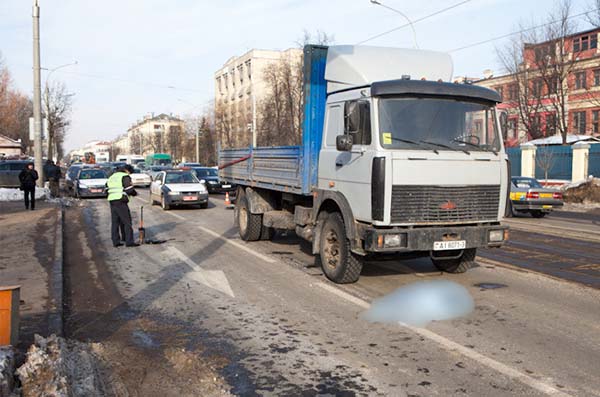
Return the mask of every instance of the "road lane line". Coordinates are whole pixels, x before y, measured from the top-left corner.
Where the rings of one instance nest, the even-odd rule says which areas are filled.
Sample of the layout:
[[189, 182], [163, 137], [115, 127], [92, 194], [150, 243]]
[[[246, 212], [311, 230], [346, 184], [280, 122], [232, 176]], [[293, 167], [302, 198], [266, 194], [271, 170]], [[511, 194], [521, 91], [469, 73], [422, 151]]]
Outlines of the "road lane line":
[[232, 290], [225, 274], [222, 270], [208, 270], [203, 268], [198, 265], [181, 251], [173, 246], [169, 245], [166, 248], [164, 252], [168, 253], [170, 257], [175, 257], [187, 264], [193, 271], [187, 275], [192, 279], [208, 287], [221, 292], [233, 298], [235, 298], [234, 292]]
[[245, 251], [268, 263], [276, 263], [276, 260], [258, 252], [250, 248], [243, 244], [236, 241], [230, 239], [212, 230], [202, 226], [196, 225], [200, 230], [236, 247]]
[[181, 220], [186, 220], [186, 218], [176, 213], [167, 211], [166, 213], [172, 216]]
[[[568, 397], [570, 395], [545, 382], [536, 379], [524, 374], [518, 370], [486, 356], [440, 335], [424, 328], [419, 328], [400, 323], [398, 324], [423, 337], [435, 342], [447, 351], [452, 352], [456, 352], [471, 359], [508, 377], [522, 383], [547, 395], [554, 396]], [[321, 288], [339, 297], [364, 309], [368, 309], [371, 305], [366, 301], [354, 296], [332, 285], [322, 282], [318, 282], [317, 285]]]

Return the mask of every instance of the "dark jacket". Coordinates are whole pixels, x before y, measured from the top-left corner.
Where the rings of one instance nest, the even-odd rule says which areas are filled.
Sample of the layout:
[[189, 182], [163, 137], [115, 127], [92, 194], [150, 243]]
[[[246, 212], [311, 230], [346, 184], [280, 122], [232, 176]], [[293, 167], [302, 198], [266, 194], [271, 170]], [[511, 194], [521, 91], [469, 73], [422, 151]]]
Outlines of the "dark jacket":
[[35, 188], [36, 182], [39, 179], [38, 174], [36, 170], [29, 170], [28, 168], [24, 168], [19, 175], [19, 180], [21, 184], [21, 188], [25, 190], [30, 190]]
[[61, 177], [61, 170], [59, 166], [52, 164], [47, 167], [46, 173], [46, 177], [50, 180], [54, 180], [58, 181]]

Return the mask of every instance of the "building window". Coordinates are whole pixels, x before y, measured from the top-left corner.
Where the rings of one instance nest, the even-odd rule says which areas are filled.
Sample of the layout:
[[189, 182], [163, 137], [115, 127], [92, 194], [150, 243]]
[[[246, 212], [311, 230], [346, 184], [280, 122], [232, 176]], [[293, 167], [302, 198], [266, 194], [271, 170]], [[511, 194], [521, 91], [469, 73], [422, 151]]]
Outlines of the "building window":
[[600, 110], [593, 110], [592, 113], [592, 123], [593, 133], [596, 134], [600, 133]]
[[252, 73], [251, 72], [251, 61], [249, 60], [245, 62], [247, 74], [249, 80], [251, 80]]
[[600, 86], [600, 69], [595, 69], [594, 71], [593, 69], [594, 82], [594, 86]]
[[239, 65], [238, 68], [238, 72], [240, 83], [241, 84], [243, 84], [244, 79], [243, 66], [244, 65]]
[[573, 51], [576, 52], [585, 51], [589, 49], [593, 49], [597, 48], [597, 34], [593, 34], [591, 35], [587, 35], [578, 37], [573, 40]]
[[508, 100], [517, 100], [518, 98], [518, 89], [517, 84], [510, 84], [508, 87]]
[[585, 110], [580, 112], [574, 112], [573, 115], [574, 128], [577, 133], [581, 134], [585, 134], [586, 130], [586, 114]]
[[231, 75], [232, 86], [235, 90], [236, 84], [235, 73], [235, 69], [233, 68], [230, 73]]
[[499, 94], [501, 99], [504, 99], [503, 91], [503, 87], [501, 86], [497, 86], [499, 87], [495, 87], [495, 89], [498, 93]]
[[554, 77], [550, 79], [547, 84], [547, 91], [549, 95], [556, 94], [558, 89], [558, 83], [559, 85], [558, 78], [556, 77]]
[[551, 52], [551, 48], [550, 45], [543, 45], [545, 46], [540, 46], [536, 48], [535, 48], [534, 52], [535, 54], [535, 58], [536, 62], [538, 62], [542, 61], [547, 58], [550, 57]]
[[551, 136], [556, 134], [556, 125], [557, 123], [556, 114], [552, 113], [545, 115], [546, 133], [547, 136]]
[[517, 132], [518, 124], [518, 119], [516, 118], [510, 118], [509, 120], [508, 118], [507, 138], [512, 139], [514, 139], [518, 137], [518, 130]]
[[532, 82], [532, 95], [535, 97], [539, 97], [543, 95], [543, 82], [541, 79], [537, 79]]
[[228, 90], [228, 85], [229, 87], [228, 80], [228, 74], [224, 74], [223, 76], [225, 89]]
[[531, 131], [534, 136], [534, 137], [538, 137], [542, 136], [541, 125], [541, 115], [537, 115], [533, 117], [531, 128]]
[[586, 72], [579, 72], [575, 73], [575, 89], [585, 89], [586, 87]]

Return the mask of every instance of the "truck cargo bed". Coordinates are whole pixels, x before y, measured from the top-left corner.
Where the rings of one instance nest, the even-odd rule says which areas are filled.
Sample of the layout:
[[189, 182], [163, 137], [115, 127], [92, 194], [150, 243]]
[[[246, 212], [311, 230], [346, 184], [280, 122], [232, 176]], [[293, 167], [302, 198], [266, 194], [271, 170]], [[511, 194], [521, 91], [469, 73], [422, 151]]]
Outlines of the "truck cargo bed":
[[[220, 176], [229, 182], [239, 184], [295, 193], [302, 193], [301, 146], [285, 146], [283, 147], [263, 147], [239, 149], [221, 149], [220, 154], [220, 164], [233, 164], [220, 170]], [[246, 158], [246, 160], [235, 163], [236, 161]]]

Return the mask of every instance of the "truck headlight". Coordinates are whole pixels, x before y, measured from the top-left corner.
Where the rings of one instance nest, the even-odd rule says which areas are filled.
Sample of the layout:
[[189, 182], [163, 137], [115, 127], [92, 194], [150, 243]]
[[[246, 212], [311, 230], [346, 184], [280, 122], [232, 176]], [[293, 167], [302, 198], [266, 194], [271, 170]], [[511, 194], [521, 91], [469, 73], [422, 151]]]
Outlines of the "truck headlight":
[[400, 247], [402, 244], [402, 236], [399, 234], [385, 234], [384, 237], [384, 248]]
[[504, 230], [493, 230], [489, 231], [489, 238], [488, 238], [490, 242], [502, 242], [504, 239], [504, 234], [505, 236]]

